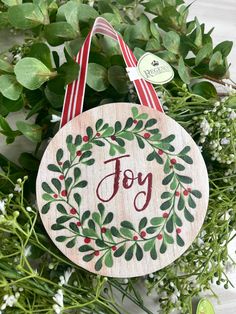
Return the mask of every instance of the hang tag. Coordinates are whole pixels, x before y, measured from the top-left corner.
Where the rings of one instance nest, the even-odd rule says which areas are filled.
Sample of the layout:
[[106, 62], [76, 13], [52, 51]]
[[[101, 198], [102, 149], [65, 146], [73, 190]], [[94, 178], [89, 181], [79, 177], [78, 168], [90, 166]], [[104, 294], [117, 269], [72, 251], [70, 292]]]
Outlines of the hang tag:
[[168, 63], [157, 56], [153, 54], [148, 52], [149, 53], [146, 53], [139, 59], [137, 67], [139, 73], [143, 79], [152, 83], [153, 84], [164, 84], [172, 80], [174, 76], [174, 72], [172, 68]]
[[137, 67], [127, 67], [126, 70], [130, 80], [131, 81], [137, 80], [142, 78], [140, 74], [137, 69]]
[[196, 314], [215, 314], [215, 312], [212, 304], [208, 299], [204, 298], [200, 300], [198, 304]]

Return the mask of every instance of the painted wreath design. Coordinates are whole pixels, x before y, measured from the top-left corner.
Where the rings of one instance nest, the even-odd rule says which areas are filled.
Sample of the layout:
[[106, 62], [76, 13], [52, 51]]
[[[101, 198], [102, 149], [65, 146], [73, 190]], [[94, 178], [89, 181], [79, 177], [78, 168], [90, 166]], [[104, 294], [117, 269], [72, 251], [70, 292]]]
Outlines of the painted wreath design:
[[[158, 256], [155, 242], [160, 241], [159, 253], [164, 254], [168, 246], [176, 242], [178, 246], [184, 246], [184, 241], [181, 234], [182, 219], [178, 216], [178, 212], [184, 211], [184, 218], [189, 222], [194, 222], [194, 215], [193, 211], [196, 207], [196, 199], [200, 199], [202, 195], [200, 191], [189, 187], [193, 179], [182, 174], [185, 169], [184, 163], [192, 164], [193, 160], [188, 154], [191, 148], [187, 145], [177, 154], [172, 143], [175, 138], [174, 133], [164, 138], [156, 126], [157, 120], [152, 118], [148, 119], [148, 113], [139, 113], [137, 107], [132, 107], [132, 117], [129, 117], [123, 128], [120, 121], [116, 121], [114, 127], [100, 119], [95, 124], [95, 133], [92, 127], [87, 127], [85, 136], [78, 135], [74, 138], [69, 134], [66, 139], [67, 148], [70, 154], [70, 159], [63, 161], [64, 151], [60, 147], [57, 151], [56, 156], [57, 164], [49, 164], [47, 169], [55, 173], [55, 177], [51, 179], [51, 183], [43, 182], [41, 187], [44, 191], [42, 197], [46, 202], [41, 210], [42, 214], [47, 214], [52, 206], [56, 205], [56, 209], [61, 215], [51, 227], [54, 231], [65, 230], [70, 231], [70, 236], [62, 235], [56, 237], [57, 242], [66, 242], [66, 248], [73, 248], [76, 244], [78, 238], [83, 238], [84, 244], [78, 247], [79, 252], [84, 253], [83, 260], [89, 262], [96, 257], [95, 270], [99, 271], [103, 266], [112, 267], [114, 258], [124, 257], [126, 261], [130, 261], [136, 256], [137, 261], [142, 261], [145, 252], [149, 252], [151, 259], [156, 260]], [[115, 215], [111, 212], [107, 213], [103, 203], [97, 203], [97, 211], [93, 212], [87, 210], [82, 213], [80, 209], [82, 199], [77, 190], [87, 186], [88, 182], [82, 179], [80, 164], [90, 166], [94, 164], [95, 160], [92, 156], [92, 149], [94, 145], [101, 147], [109, 144], [109, 155], [125, 154], [125, 142], [137, 140], [138, 145], [141, 150], [147, 145], [151, 151], [145, 159], [149, 162], [156, 162], [163, 166], [163, 170], [166, 175], [162, 181], [163, 185], [169, 186], [169, 192], [163, 192], [161, 196], [162, 202], [160, 209], [163, 213], [159, 216], [151, 218], [149, 222], [145, 216], [140, 220], [138, 226], [134, 226], [130, 221], [122, 221], [119, 228], [111, 225]], [[65, 204], [70, 207], [69, 213], [65, 208]], [[73, 178], [71, 174], [73, 169]]]

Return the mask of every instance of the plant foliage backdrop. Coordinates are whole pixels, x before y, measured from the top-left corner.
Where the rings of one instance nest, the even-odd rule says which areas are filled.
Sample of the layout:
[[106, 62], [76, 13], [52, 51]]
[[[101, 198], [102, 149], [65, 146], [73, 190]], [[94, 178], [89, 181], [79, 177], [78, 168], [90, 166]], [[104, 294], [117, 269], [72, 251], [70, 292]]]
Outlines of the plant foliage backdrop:
[[[236, 104], [235, 83], [230, 80], [228, 58], [233, 43], [227, 40], [214, 47], [211, 36], [212, 30], [207, 31], [198, 19], [188, 20], [189, 7], [181, 0], [125, 0], [75, 1], [37, 0], [33, 1], [3, 0], [0, 4], [0, 26], [2, 34], [9, 36], [15, 33], [22, 39], [21, 43], [13, 46], [6, 52], [1, 46], [0, 65], [0, 131], [7, 144], [14, 146], [15, 137], [23, 136], [36, 145], [32, 153], [24, 152], [19, 155], [18, 164], [12, 163], [6, 156], [0, 155], [0, 313], [129, 313], [113, 295], [114, 291], [119, 291], [123, 298], [128, 298], [145, 313], [153, 313], [145, 305], [136, 284], [144, 281], [147, 295], [156, 293], [162, 313], [170, 313], [174, 308], [183, 313], [192, 313], [192, 298], [211, 288], [213, 281], [227, 289], [231, 283], [227, 273], [235, 264], [226, 247], [233, 238], [236, 225], [236, 198], [235, 194], [236, 180]], [[197, 239], [184, 255], [168, 267], [146, 277], [121, 280], [102, 277], [91, 274], [71, 263], [57, 250], [48, 237], [38, 216], [37, 209], [34, 205], [35, 181], [41, 156], [48, 142], [58, 130], [65, 90], [65, 86], [77, 77], [79, 69], [73, 58], [80, 48], [95, 19], [99, 15], [105, 17], [123, 37], [138, 58], [148, 51], [164, 59], [174, 68], [175, 78], [166, 85], [156, 87], [167, 114], [175, 119], [191, 133], [202, 152], [209, 171], [210, 187], [210, 203], [205, 223]], [[124, 63], [117, 45], [109, 39], [97, 35], [93, 40], [89, 63], [85, 106], [85, 110], [105, 103], [122, 101], [138, 102], [137, 96], [126, 74]], [[23, 111], [25, 118], [16, 122], [16, 129], [12, 129], [7, 121], [9, 113]], [[224, 95], [218, 95], [213, 82], [225, 85], [228, 92]], [[36, 120], [33, 124], [29, 122], [29, 118]]]

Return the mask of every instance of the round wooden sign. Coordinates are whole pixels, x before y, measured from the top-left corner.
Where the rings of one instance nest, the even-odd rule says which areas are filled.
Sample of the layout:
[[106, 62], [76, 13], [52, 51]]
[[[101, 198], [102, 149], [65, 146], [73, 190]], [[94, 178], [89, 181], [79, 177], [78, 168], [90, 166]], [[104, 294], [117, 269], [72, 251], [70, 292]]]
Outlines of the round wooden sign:
[[125, 103], [114, 103], [101, 106], [83, 113], [70, 121], [57, 133], [48, 146], [41, 161], [37, 181], [37, 200], [42, 220], [49, 235], [59, 249], [73, 262], [91, 272], [113, 277], [132, 277], [144, 275], [158, 270], [170, 264], [185, 252], [197, 235], [203, 223], [207, 208], [209, 195], [208, 176], [204, 161], [198, 147], [188, 133], [175, 121], [161, 112], [140, 105]]

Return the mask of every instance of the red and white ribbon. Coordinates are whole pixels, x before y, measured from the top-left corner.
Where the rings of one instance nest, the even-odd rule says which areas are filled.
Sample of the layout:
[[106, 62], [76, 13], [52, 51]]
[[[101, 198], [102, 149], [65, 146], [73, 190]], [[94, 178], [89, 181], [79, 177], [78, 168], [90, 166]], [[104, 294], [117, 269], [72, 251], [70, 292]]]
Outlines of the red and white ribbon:
[[[61, 123], [61, 127], [78, 115], [83, 111], [83, 106], [86, 82], [88, 62], [92, 36], [97, 33], [105, 35], [109, 37], [118, 42], [124, 59], [127, 67], [136, 67], [137, 61], [133, 53], [123, 40], [108, 22], [104, 18], [98, 17], [95, 21], [92, 29], [85, 40], [83, 45], [76, 57], [76, 62], [80, 65], [80, 69], [78, 78], [73, 82], [67, 86], [66, 91], [63, 108], [62, 115]], [[137, 79], [133, 81], [135, 87], [139, 98], [142, 105], [148, 106], [157, 110], [163, 112], [163, 109], [159, 99], [151, 83], [148, 82], [143, 79]]]

